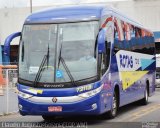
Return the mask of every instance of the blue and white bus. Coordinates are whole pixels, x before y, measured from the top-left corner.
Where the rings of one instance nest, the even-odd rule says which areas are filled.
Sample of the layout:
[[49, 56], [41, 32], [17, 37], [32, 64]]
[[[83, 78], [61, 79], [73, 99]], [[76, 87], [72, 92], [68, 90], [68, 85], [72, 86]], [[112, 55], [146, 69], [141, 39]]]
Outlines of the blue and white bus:
[[[27, 17], [24, 23], [22, 31], [11, 35], [6, 39], [6, 44], [9, 44], [12, 39], [20, 35], [19, 57], [18, 82], [17, 86], [19, 91], [18, 97], [19, 103], [18, 101], [19, 110], [21, 115], [41, 115], [46, 121], [56, 116], [73, 115], [96, 115], [105, 114], [112, 118], [116, 117], [118, 110], [118, 108], [127, 104], [140, 100], [142, 104], [147, 104], [149, 95], [150, 96], [155, 92], [155, 46], [153, 33], [135, 21], [127, 17], [115, 9], [107, 6], [99, 5], [80, 5], [78, 6], [60, 7], [41, 11], [34, 13]], [[6, 50], [9, 49], [9, 45], [6, 45]]]

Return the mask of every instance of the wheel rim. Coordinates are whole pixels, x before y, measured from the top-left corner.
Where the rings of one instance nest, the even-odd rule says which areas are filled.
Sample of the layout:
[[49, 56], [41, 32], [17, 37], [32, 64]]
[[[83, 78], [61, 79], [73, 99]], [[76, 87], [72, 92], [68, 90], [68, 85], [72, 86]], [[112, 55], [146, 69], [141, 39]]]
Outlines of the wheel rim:
[[117, 102], [116, 95], [115, 93], [113, 97], [112, 110], [112, 114], [115, 115], [116, 115], [117, 109]]
[[148, 93], [147, 89], [145, 95], [146, 101], [148, 101]]

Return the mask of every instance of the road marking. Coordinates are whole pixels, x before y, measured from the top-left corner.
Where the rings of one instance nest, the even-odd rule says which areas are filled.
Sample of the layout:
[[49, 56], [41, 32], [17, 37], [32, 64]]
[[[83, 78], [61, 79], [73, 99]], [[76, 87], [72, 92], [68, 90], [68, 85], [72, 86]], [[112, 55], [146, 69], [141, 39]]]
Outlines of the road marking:
[[124, 121], [131, 122], [146, 115], [150, 113], [159, 109], [160, 109], [160, 104], [156, 104], [148, 106], [147, 106], [144, 108], [142, 108], [136, 112], [135, 112], [130, 115], [125, 117], [118, 120], [116, 121], [123, 122]]
[[[160, 109], [160, 104], [156, 105], [151, 106], [153, 107], [149, 107], [149, 109], [145, 109], [145, 111], [143, 111], [143, 110], [138, 113], [132, 115], [132, 118], [131, 118], [127, 121], [131, 122], [146, 115], [159, 109]], [[146, 110], [147, 110], [147, 111], [146, 112]]]

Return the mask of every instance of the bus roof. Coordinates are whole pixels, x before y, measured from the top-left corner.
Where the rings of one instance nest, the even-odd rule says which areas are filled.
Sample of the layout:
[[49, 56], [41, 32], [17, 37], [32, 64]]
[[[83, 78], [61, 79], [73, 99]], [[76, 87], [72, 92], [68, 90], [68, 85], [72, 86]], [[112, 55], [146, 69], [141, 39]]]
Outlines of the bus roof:
[[102, 6], [80, 6], [74, 5], [76, 6], [63, 7], [53, 8], [36, 12], [32, 14], [26, 19], [26, 23], [45, 23], [51, 23], [68, 22], [82, 21], [91, 20], [95, 20], [100, 18], [101, 14], [101, 12], [103, 8]]
[[144, 29], [148, 31], [150, 30], [144, 28], [142, 25], [128, 17], [123, 14], [116, 9], [110, 6], [102, 5], [73, 5], [75, 6], [58, 7], [42, 10], [34, 13], [27, 17], [25, 24], [32, 23], [59, 23], [70, 22], [83, 21], [98, 20], [102, 17], [106, 15], [111, 15], [117, 17], [118, 17], [122, 20], [127, 22], [131, 24]]

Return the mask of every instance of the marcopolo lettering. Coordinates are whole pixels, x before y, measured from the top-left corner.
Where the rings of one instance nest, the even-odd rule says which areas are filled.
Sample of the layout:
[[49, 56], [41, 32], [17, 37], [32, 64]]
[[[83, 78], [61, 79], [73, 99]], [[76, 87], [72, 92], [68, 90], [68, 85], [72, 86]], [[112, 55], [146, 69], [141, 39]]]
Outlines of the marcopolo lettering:
[[133, 68], [133, 57], [128, 55], [121, 55], [120, 53], [120, 67], [123, 68]]

